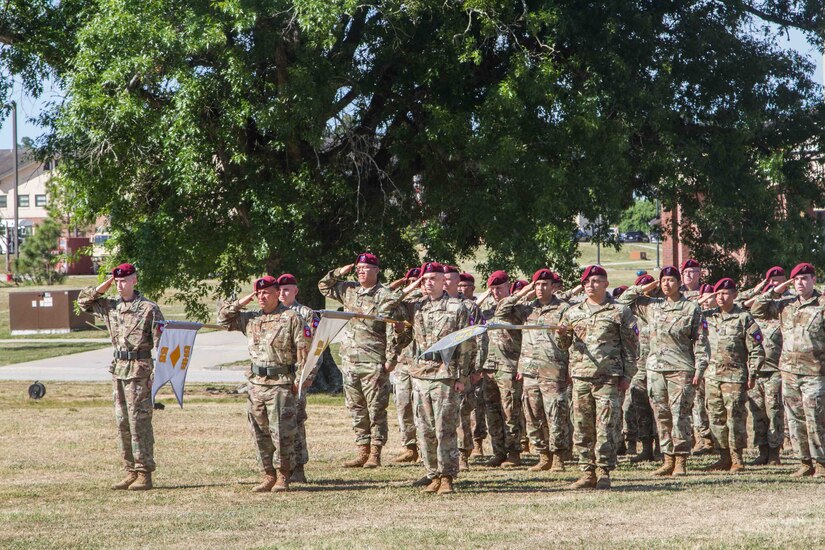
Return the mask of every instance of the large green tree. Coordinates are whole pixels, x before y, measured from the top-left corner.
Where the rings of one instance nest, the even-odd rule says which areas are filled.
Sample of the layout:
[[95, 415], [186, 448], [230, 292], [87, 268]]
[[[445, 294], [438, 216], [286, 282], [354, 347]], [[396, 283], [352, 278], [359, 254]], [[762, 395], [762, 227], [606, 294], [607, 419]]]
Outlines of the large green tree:
[[150, 292], [175, 286], [193, 304], [207, 275], [218, 273], [223, 295], [254, 273], [293, 271], [309, 289], [328, 267], [351, 262], [358, 251], [371, 249], [395, 272], [417, 261], [421, 243], [429, 257], [450, 261], [471, 255], [483, 244], [489, 255], [480, 272], [499, 266], [529, 271], [547, 263], [571, 276], [575, 267], [574, 214], [615, 224], [636, 195], [659, 198], [666, 209], [680, 205], [693, 224], [685, 229], [689, 245], [716, 271], [740, 272], [727, 258], [747, 244], [743, 273], [753, 274], [778, 261], [823, 260], [820, 224], [798, 213], [825, 202], [820, 178], [809, 166], [821, 150], [822, 96], [811, 81], [812, 65], [798, 54], [777, 47], [776, 36], [792, 26], [821, 47], [824, 2], [743, 1], [574, 1], [436, 0], [361, 2], [349, 0], [73, 0], [69, 2], [10, 0], [0, 26], [7, 71], [25, 74], [32, 89], [37, 76], [52, 76], [66, 95], [44, 116], [50, 131], [40, 145], [44, 155], [60, 155], [63, 206], [83, 221], [107, 214], [119, 258], [134, 260], [143, 268], [142, 285]]

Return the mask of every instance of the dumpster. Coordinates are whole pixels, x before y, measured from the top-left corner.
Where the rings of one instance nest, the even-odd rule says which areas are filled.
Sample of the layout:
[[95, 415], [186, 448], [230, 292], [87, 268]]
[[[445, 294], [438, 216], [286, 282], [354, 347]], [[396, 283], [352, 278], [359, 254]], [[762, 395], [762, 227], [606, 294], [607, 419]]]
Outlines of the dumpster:
[[81, 290], [53, 290], [41, 291], [14, 291], [9, 294], [10, 326], [11, 335], [46, 334], [66, 333], [77, 330], [90, 329], [89, 323], [94, 324], [94, 316], [85, 312], [75, 313], [74, 304]]

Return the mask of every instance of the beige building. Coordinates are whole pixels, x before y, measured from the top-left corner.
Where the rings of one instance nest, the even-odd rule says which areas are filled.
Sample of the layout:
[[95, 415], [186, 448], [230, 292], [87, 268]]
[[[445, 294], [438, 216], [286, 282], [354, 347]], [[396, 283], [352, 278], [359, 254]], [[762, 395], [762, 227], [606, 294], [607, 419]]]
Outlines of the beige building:
[[[47, 183], [51, 175], [52, 166], [35, 160], [29, 149], [18, 149], [18, 189], [15, 197], [15, 177], [13, 151], [8, 149], [0, 149], [0, 231], [4, 237], [6, 228], [12, 228], [14, 224], [14, 202], [17, 202], [18, 225], [21, 237], [25, 238], [33, 232], [34, 228], [48, 216], [47, 209], [48, 202]], [[0, 253], [5, 253], [6, 238], [0, 238]]]

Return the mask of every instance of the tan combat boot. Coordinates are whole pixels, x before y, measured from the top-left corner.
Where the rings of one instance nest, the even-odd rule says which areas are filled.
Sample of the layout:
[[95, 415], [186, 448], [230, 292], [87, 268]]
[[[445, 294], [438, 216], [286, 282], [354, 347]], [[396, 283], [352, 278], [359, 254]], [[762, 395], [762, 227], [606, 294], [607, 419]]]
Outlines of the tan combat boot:
[[261, 483], [253, 488], [252, 491], [258, 493], [269, 492], [275, 484], [277, 480], [276, 472], [273, 470], [265, 471], [265, 475]]
[[369, 457], [370, 453], [370, 445], [358, 445], [358, 456], [351, 460], [344, 462], [343, 466], [347, 468], [362, 467], [367, 461]]
[[425, 487], [421, 492], [434, 494], [438, 492], [440, 487], [442, 478], [436, 477], [431, 480], [430, 484]]
[[776, 447], [770, 447], [769, 450], [769, 455], [767, 465], [775, 466], [776, 465], [781, 465], [780, 452], [780, 448]]
[[591, 470], [583, 472], [581, 477], [575, 482], [568, 487], [574, 490], [583, 489], [587, 489], [596, 488], [597, 480], [595, 472]]
[[404, 463], [414, 463], [418, 461], [419, 455], [417, 445], [413, 444], [407, 446], [405, 450], [394, 459], [395, 463], [403, 464]]
[[815, 465], [815, 472], [812, 477], [817, 478], [825, 478], [825, 464], [824, 464], [817, 462]]
[[469, 463], [468, 458], [470, 454], [470, 450], [460, 449], [459, 452], [459, 471], [465, 471], [469, 469]]
[[642, 451], [638, 454], [629, 460], [632, 463], [637, 463], [649, 461], [654, 461], [655, 459], [653, 448], [653, 440], [648, 439], [646, 440], [642, 440]]
[[556, 452], [552, 454], [552, 466], [550, 470], [552, 472], [565, 472], [565, 467], [561, 452]]
[[599, 490], [609, 490], [611, 487], [610, 472], [603, 468], [598, 467], [596, 470], [596, 476], [597, 480], [595, 488]]
[[304, 470], [304, 465], [298, 464], [293, 470], [289, 478], [289, 482], [300, 483], [307, 483], [307, 481]]
[[487, 466], [492, 467], [500, 467], [507, 459], [507, 455], [495, 455], [488, 461]]
[[675, 457], [674, 466], [672, 474], [674, 477], [687, 475], [687, 469], [686, 465], [687, 461], [687, 455], [676, 455]]
[[477, 458], [484, 457], [483, 443], [483, 439], [474, 439], [473, 448], [469, 458]]
[[530, 454], [530, 444], [529, 440], [523, 440], [521, 443], [521, 453], [528, 454]]
[[371, 469], [376, 468], [381, 466], [381, 455], [382, 447], [374, 445], [371, 447], [369, 456], [367, 461], [363, 464], [363, 468]]
[[536, 472], [541, 471], [546, 471], [551, 469], [553, 464], [553, 458], [552, 454], [548, 451], [539, 451], [539, 462], [535, 465], [528, 468], [528, 471]]
[[732, 460], [731, 453], [730, 449], [720, 449], [720, 458], [715, 462], [705, 468], [705, 471], [730, 471], [732, 464]]
[[137, 480], [138, 476], [137, 472], [130, 471], [124, 479], [118, 483], [111, 486], [111, 490], [125, 490]]
[[128, 490], [137, 491], [141, 491], [150, 490], [153, 488], [152, 481], [152, 476], [151, 472], [137, 472], [137, 480], [132, 484], [128, 488]]
[[758, 445], [759, 453], [758, 457], [749, 463], [752, 465], [764, 465], [768, 464], [769, 456], [769, 445]]
[[811, 476], [816, 472], [813, 466], [812, 460], [808, 459], [802, 460], [798, 470], [791, 474], [791, 477], [795, 477], [795, 478]]
[[742, 449], [730, 449], [731, 462], [731, 466], [729, 470], [731, 474], [735, 474], [745, 469], [745, 467], [742, 456]]
[[271, 492], [287, 492], [289, 489], [289, 482], [287, 476], [288, 471], [284, 469], [278, 469], [276, 472], [276, 481], [271, 488]]
[[712, 454], [714, 450], [714, 444], [712, 438], [708, 437], [703, 437], [698, 439], [696, 444], [692, 450], [692, 454], [698, 456]]
[[520, 456], [520, 452], [510, 452], [506, 460], [500, 464], [501, 466], [507, 468], [516, 467], [521, 465]]
[[452, 482], [453, 480], [451, 476], [441, 476], [440, 480], [440, 484], [436, 494], [442, 495], [447, 494], [453, 494], [454, 490]]
[[652, 476], [668, 476], [672, 475], [675, 465], [675, 460], [674, 455], [666, 454], [664, 456], [664, 462], [662, 466], [658, 469], [652, 472]]

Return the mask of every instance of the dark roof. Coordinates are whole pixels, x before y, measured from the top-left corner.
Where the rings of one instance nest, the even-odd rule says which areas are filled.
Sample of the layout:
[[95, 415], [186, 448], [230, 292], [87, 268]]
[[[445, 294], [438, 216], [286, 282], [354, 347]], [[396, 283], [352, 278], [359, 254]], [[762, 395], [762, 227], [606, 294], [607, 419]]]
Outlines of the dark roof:
[[[13, 151], [10, 149], [0, 149], [0, 177], [3, 177], [8, 174], [13, 172], [14, 168]], [[27, 148], [18, 148], [18, 169], [22, 169], [24, 167], [33, 163], [38, 162], [34, 157], [32, 150]]]

